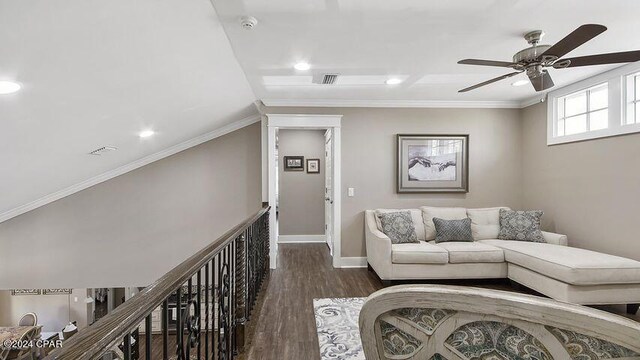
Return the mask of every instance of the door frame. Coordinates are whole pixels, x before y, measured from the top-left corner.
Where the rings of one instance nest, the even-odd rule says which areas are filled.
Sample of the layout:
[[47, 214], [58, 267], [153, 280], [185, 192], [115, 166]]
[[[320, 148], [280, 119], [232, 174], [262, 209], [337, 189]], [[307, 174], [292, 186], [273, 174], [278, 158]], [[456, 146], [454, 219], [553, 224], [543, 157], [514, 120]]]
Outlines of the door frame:
[[263, 144], [263, 154], [266, 153], [267, 196], [268, 202], [272, 209], [269, 216], [270, 232], [270, 268], [275, 269], [277, 265], [277, 252], [278, 248], [277, 237], [276, 206], [276, 161], [275, 157], [276, 147], [276, 133], [278, 129], [330, 130], [332, 134], [333, 152], [332, 170], [333, 208], [333, 222], [332, 226], [333, 240], [333, 266], [337, 268], [341, 267], [341, 155], [341, 123], [342, 115], [282, 114], [266, 114], [263, 118], [263, 131], [266, 131], [266, 152]]

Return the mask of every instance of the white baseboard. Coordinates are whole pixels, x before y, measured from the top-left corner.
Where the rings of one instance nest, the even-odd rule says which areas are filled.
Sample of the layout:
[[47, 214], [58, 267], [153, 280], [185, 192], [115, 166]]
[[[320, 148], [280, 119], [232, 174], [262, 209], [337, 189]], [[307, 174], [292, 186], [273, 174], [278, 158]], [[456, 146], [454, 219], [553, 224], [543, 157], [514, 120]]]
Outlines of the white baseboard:
[[365, 257], [342, 257], [340, 260], [340, 268], [366, 268], [367, 266], [367, 258]]
[[326, 235], [278, 235], [278, 243], [282, 244], [283, 243], [326, 243]]

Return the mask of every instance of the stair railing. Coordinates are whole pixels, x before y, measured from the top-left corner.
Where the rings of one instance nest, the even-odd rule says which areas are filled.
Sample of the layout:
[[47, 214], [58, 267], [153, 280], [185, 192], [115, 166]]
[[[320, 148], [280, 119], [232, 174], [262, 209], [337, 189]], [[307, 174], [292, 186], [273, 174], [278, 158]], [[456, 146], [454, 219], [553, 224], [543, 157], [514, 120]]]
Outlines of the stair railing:
[[[168, 359], [185, 360], [192, 358], [230, 360], [243, 350], [245, 339], [245, 330], [262, 284], [269, 271], [269, 206], [265, 205], [262, 209], [177, 266], [110, 313], [63, 343], [62, 347], [50, 353], [45, 359], [72, 360], [85, 360], [118, 358], [128, 360], [140, 359], [140, 348], [144, 349], [145, 359]], [[161, 329], [154, 329], [154, 318], [160, 312]]]

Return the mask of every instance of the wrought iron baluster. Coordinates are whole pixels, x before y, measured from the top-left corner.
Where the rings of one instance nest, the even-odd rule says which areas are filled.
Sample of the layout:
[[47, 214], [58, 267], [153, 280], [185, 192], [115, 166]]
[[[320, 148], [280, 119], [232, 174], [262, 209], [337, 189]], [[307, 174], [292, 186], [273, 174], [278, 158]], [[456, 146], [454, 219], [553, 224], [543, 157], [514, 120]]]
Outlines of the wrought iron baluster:
[[152, 348], [151, 350], [152, 344], [152, 315], [150, 314], [146, 317], [145, 322], [145, 359], [147, 360], [151, 360], [152, 358]]
[[210, 312], [209, 305], [209, 291], [210, 285], [209, 266], [209, 262], [207, 262], [204, 267], [205, 275], [205, 285], [204, 289], [205, 305], [205, 342], [204, 340], [205, 346], [205, 360], [209, 360], [209, 310]]
[[123, 345], [123, 350], [124, 360], [131, 360], [131, 340], [130, 342], [131, 337], [130, 333], [127, 333], [124, 338]]
[[177, 360], [184, 360], [183, 355], [183, 331], [182, 308], [182, 287], [179, 287], [176, 291], [177, 302], [176, 306], [176, 352]]
[[234, 274], [233, 270], [235, 261], [234, 260], [233, 246], [234, 242], [230, 242], [228, 246], [227, 261], [229, 268], [229, 275], [228, 279], [229, 283], [229, 287], [227, 304], [228, 308], [228, 328], [229, 332], [228, 337], [228, 350], [231, 358], [235, 355], [234, 338], [233, 334], [235, 334], [234, 313], [234, 300], [233, 296], [234, 290]]
[[217, 333], [216, 340], [218, 359], [222, 359], [221, 340], [221, 333], [222, 329], [221, 322], [221, 309], [222, 305], [220, 300], [221, 298], [220, 294], [222, 290], [221, 280], [222, 274], [222, 253], [218, 253], [216, 257], [217, 263], [217, 275], [216, 298], [215, 302], [217, 305], [217, 312], [216, 331]]
[[[196, 313], [198, 314], [197, 318], [200, 319], [201, 317], [201, 285], [202, 287], [201, 278], [202, 269], [200, 269], [197, 274], [197, 278], [196, 282], [197, 284], [196, 299]], [[197, 334], [196, 333], [197, 359], [201, 359], [200, 336], [201, 328], [201, 324], [198, 320], [196, 328]]]
[[236, 329], [235, 338], [237, 350], [242, 351], [244, 347], [245, 337], [246, 315], [246, 252], [245, 248], [246, 244], [246, 229], [245, 232], [236, 239], [236, 243], [235, 262], [236, 266], [235, 271], [235, 321]]
[[184, 355], [185, 360], [190, 360], [190, 351], [192, 346], [191, 331], [191, 326], [192, 326], [191, 322], [192, 318], [191, 309], [191, 304], [193, 300], [192, 293], [192, 275], [187, 282], [188, 289], [187, 294], [187, 306], [185, 310], [185, 315], [184, 317], [186, 321], [187, 339], [187, 344], [185, 350], [185, 357]]
[[163, 345], [163, 360], [168, 360], [168, 321], [169, 317], [168, 312], [169, 311], [168, 306], [168, 299], [164, 299], [162, 306], [161, 314]]

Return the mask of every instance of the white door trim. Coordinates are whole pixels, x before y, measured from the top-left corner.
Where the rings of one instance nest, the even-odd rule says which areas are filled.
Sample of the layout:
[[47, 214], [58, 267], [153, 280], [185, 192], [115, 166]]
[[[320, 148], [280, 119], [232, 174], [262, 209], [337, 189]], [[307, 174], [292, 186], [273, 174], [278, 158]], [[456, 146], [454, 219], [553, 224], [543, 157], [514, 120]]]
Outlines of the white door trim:
[[265, 118], [267, 133], [267, 142], [266, 146], [267, 162], [268, 202], [273, 209], [270, 213], [270, 267], [275, 270], [277, 262], [277, 257], [276, 208], [276, 165], [275, 161], [276, 139], [276, 129], [327, 129], [332, 131], [333, 145], [333, 156], [332, 171], [334, 199], [333, 225], [333, 235], [334, 247], [333, 266], [337, 268], [341, 266], [341, 144], [340, 132], [342, 115], [317, 115], [295, 114], [266, 114]]

